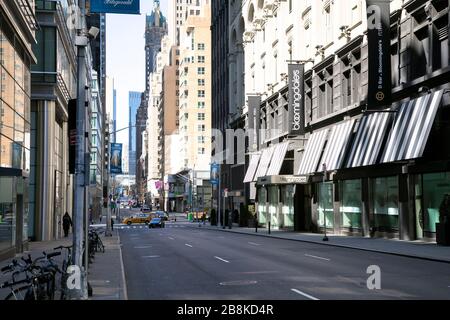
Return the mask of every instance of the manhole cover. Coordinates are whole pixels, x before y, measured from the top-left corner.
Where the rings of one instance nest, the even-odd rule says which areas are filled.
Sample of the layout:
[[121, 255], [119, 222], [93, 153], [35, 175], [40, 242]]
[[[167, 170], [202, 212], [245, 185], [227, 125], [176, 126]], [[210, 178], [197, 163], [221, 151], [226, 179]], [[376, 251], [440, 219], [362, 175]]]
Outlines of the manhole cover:
[[235, 281], [221, 282], [220, 285], [225, 286], [240, 286], [249, 285], [253, 285], [257, 283], [257, 281], [247, 280], [237, 280], [239, 281]]

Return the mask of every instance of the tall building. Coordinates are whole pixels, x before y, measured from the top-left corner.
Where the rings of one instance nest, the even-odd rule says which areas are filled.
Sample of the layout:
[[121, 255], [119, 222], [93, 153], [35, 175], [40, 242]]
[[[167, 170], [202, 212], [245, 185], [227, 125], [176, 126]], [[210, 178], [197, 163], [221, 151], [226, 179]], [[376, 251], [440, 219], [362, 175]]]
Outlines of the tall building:
[[166, 19], [160, 10], [160, 0], [154, 0], [154, 8], [151, 14], [146, 16], [145, 37], [146, 65], [146, 91], [148, 92], [150, 89], [150, 74], [155, 70], [155, 66], [156, 56], [160, 50], [161, 46], [161, 41], [163, 37], [167, 34], [167, 23]]
[[[212, 43], [211, 47], [212, 61], [212, 128], [224, 133], [228, 127], [229, 115], [229, 67], [228, 63], [229, 49], [229, 0], [217, 0], [211, 2], [211, 21]], [[236, 189], [244, 189], [237, 186], [233, 187], [229, 181], [230, 173], [232, 165], [228, 165], [220, 161], [216, 161], [220, 166], [221, 184], [220, 189], [229, 189], [232, 193]], [[219, 207], [218, 203], [219, 199], [219, 186], [216, 184], [213, 194], [214, 203], [213, 207], [218, 211]], [[212, 160], [222, 155], [223, 149], [212, 145]], [[223, 144], [226, 145], [226, 135], [223, 134]], [[240, 181], [241, 185], [244, 182]]]
[[0, 6], [0, 41], [1, 45], [0, 56], [0, 66], [2, 82], [0, 96], [1, 121], [0, 132], [0, 259], [11, 257], [17, 252], [22, 252], [27, 245], [29, 228], [33, 229], [33, 225], [29, 226], [29, 198], [35, 197], [29, 193], [30, 155], [31, 150], [30, 131], [30, 98], [31, 94], [30, 73], [31, 65], [36, 62], [36, 58], [31, 49], [34, 42], [37, 25], [34, 15], [34, 1], [25, 1], [29, 9], [14, 1], [1, 1]]
[[[69, 157], [68, 152], [68, 126], [69, 100], [76, 98], [77, 69], [75, 48], [73, 44], [75, 34], [74, 29], [70, 30], [67, 25], [69, 21], [69, 2], [36, 2], [36, 17], [41, 26], [36, 33], [36, 42], [33, 46], [33, 50], [37, 58], [37, 64], [32, 67], [31, 86], [31, 135], [32, 147], [31, 152], [30, 193], [29, 236], [34, 240], [43, 241], [57, 239], [63, 234], [61, 229], [62, 217], [65, 212], [72, 213], [72, 192], [73, 188], [68, 170]], [[86, 69], [86, 81], [90, 84], [91, 69], [92, 65], [89, 60]], [[86, 54], [88, 58], [92, 58], [89, 47]], [[87, 125], [86, 130], [90, 131]]]
[[136, 118], [138, 109], [141, 104], [141, 92], [129, 92], [129, 127], [128, 132], [129, 130], [128, 152], [129, 170], [129, 175], [136, 175]]
[[[134, 168], [136, 177], [136, 183], [138, 198], [139, 201], [144, 202], [146, 197], [147, 167], [148, 162], [147, 141], [146, 136], [149, 103], [145, 93], [141, 93], [140, 105], [139, 106], [135, 118], [135, 143], [136, 151], [134, 152], [135, 160], [135, 164]], [[131, 160], [130, 163], [131, 166]]]
[[[397, 238], [402, 240], [435, 239], [439, 207], [444, 197], [448, 193], [450, 146], [439, 142], [450, 133], [449, 118], [450, 91], [448, 2], [414, 0], [406, 1], [395, 0], [389, 3], [390, 7], [381, 17], [386, 23], [375, 29], [367, 20], [366, 1], [356, 0], [347, 2], [289, 1], [284, 2], [248, 1], [242, 5], [230, 2], [230, 12], [239, 12], [230, 22], [230, 54], [236, 59], [230, 59], [230, 113], [236, 113], [246, 124], [246, 128], [256, 127], [264, 130], [257, 143], [257, 150], [249, 150], [244, 184], [256, 186], [256, 194], [251, 195], [249, 205], [255, 204], [260, 225], [267, 225], [270, 220], [272, 228], [303, 230], [322, 233], [326, 230], [334, 234]], [[374, 37], [383, 31], [389, 43], [381, 45]], [[380, 49], [387, 61], [375, 69], [380, 60]], [[300, 83], [304, 86], [299, 95], [289, 93], [290, 89], [298, 91]], [[371, 73], [384, 69], [381, 78]], [[243, 87], [240, 79], [243, 75], [245, 79]], [[382, 83], [388, 84], [381, 92]]]
[[103, 174], [103, 139], [103, 110], [101, 100], [98, 75], [96, 71], [92, 71], [91, 93], [92, 97], [91, 106], [91, 120], [90, 124], [91, 130], [91, 148], [90, 152], [91, 156], [90, 169], [90, 185], [89, 189], [90, 201], [89, 205], [92, 210], [92, 218], [97, 220], [103, 212], [101, 206], [102, 200]]
[[189, 179], [194, 182], [191, 189], [184, 200], [191, 208], [198, 207], [206, 207], [201, 196], [202, 203], [192, 203], [196, 197], [189, 193], [195, 193], [197, 188], [197, 181], [202, 180], [208, 181], [210, 177], [211, 145], [211, 21], [211, 9], [209, 3], [187, 12], [187, 18], [180, 29], [180, 52], [179, 79], [180, 85], [179, 132], [182, 143], [179, 148], [180, 159], [183, 171], [178, 174], [185, 176], [189, 174]]
[[203, 5], [210, 5], [210, 0], [169, 0], [168, 7], [168, 33], [174, 45], [180, 45], [180, 29], [185, 22], [189, 15], [200, 15]]
[[116, 143], [117, 140], [116, 139], [117, 134], [116, 131], [118, 130], [117, 125], [117, 91], [115, 88], [113, 91], [113, 130], [112, 139], [112, 143]]

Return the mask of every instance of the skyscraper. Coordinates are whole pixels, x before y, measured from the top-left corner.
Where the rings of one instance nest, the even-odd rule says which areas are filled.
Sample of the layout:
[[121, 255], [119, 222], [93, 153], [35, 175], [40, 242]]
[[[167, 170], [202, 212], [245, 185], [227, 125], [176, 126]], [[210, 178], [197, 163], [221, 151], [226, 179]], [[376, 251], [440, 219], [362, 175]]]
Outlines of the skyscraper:
[[137, 110], [141, 103], [141, 92], [135, 92], [131, 91], [129, 94], [129, 141], [128, 145], [129, 159], [129, 175], [136, 175], [136, 118]]
[[113, 126], [112, 143], [116, 143], [116, 139], [117, 123], [117, 117], [116, 119], [117, 113], [117, 91], [115, 88], [113, 91]]
[[146, 16], [145, 42], [146, 60], [146, 92], [148, 92], [150, 88], [150, 74], [155, 70], [156, 56], [161, 48], [161, 41], [163, 36], [167, 34], [167, 23], [166, 19], [160, 10], [160, 0], [154, 0], [154, 8], [151, 14]]

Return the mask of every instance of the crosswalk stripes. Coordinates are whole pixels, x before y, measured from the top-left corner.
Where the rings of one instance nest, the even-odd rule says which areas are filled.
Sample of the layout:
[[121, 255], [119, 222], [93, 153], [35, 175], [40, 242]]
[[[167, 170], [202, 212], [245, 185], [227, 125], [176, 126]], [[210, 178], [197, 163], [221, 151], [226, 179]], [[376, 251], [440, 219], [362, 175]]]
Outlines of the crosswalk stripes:
[[[149, 228], [146, 226], [131, 226], [127, 225], [117, 226], [116, 224], [115, 228], [122, 230], [137, 229]], [[173, 225], [166, 225], [166, 228], [184, 228], [187, 226]]]

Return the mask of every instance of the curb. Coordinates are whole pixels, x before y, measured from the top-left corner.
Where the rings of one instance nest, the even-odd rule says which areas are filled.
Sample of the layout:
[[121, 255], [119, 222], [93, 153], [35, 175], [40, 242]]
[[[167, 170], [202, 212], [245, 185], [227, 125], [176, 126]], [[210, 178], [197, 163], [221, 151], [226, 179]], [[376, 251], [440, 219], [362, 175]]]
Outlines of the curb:
[[[365, 251], [398, 256], [411, 258], [429, 261], [450, 264], [450, 260], [443, 260], [441, 259], [422, 256], [418, 256], [409, 254], [398, 253], [394, 252], [381, 250], [366, 248], [344, 245], [329, 243], [325, 243], [308, 240], [300, 239], [296, 239], [286, 238], [274, 235], [250, 233], [239, 231], [229, 231], [229, 229], [225, 229], [219, 228], [216, 229], [208, 227], [207, 226], [206, 230], [226, 232], [229, 233], [234, 233], [247, 235], [261, 237], [272, 238], [300, 242], [315, 244], [320, 245], [337, 247], [356, 250]], [[195, 229], [200, 229], [197, 225], [196, 227], [188, 225], [187, 227]]]
[[124, 269], [123, 259], [122, 252], [122, 247], [121, 243], [120, 236], [119, 232], [117, 232], [119, 245], [119, 250], [121, 266], [122, 274], [122, 280], [123, 290], [124, 300], [128, 300], [127, 290], [125, 274]]

